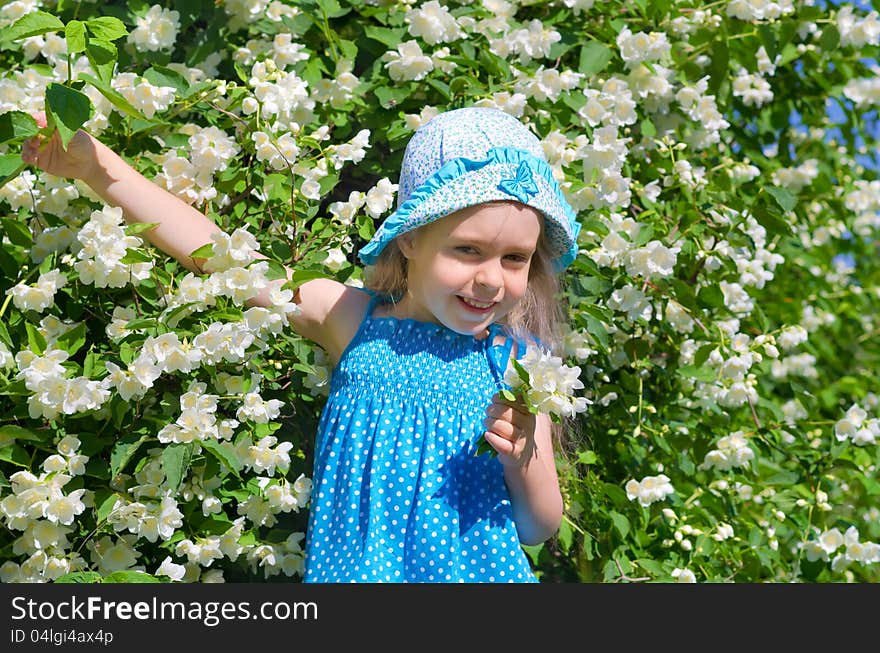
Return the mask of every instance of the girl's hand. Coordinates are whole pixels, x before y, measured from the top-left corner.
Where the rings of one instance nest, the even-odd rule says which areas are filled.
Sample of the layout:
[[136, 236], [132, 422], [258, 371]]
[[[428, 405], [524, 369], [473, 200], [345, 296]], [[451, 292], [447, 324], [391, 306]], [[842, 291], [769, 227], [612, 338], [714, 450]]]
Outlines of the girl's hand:
[[486, 442], [499, 454], [499, 460], [506, 466], [511, 465], [522, 466], [534, 456], [535, 446], [536, 415], [531, 413], [521, 402], [508, 402], [497, 393], [486, 411], [486, 417], [483, 422], [486, 429], [484, 436]]
[[[29, 139], [23, 143], [21, 156], [23, 161], [55, 176], [76, 179], [87, 179], [97, 165], [96, 142], [85, 131], [79, 130], [70, 141], [66, 150], [62, 147], [61, 138], [56, 130], [50, 138], [40, 135]], [[47, 126], [45, 113], [36, 113], [32, 115], [42, 129]]]

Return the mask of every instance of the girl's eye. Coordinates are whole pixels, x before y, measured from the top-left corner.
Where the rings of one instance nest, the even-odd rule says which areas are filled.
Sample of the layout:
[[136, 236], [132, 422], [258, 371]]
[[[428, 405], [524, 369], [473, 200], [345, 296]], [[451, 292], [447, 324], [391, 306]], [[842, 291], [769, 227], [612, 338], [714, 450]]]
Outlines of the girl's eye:
[[478, 252], [475, 248], [468, 246], [456, 246], [454, 251], [464, 254], [474, 254]]
[[506, 258], [512, 262], [516, 263], [521, 264], [528, 262], [529, 258], [523, 255], [514, 254], [512, 255], [508, 255]]

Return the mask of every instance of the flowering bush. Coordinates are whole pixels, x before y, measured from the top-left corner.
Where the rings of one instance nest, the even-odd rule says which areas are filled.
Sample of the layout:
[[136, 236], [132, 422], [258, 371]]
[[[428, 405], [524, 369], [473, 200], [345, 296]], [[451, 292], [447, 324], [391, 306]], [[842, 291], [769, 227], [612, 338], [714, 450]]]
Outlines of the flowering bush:
[[[298, 580], [309, 497], [313, 438], [330, 371], [323, 355], [285, 326], [293, 291], [276, 289], [273, 311], [244, 304], [291, 265], [295, 284], [321, 274], [360, 285], [355, 253], [393, 206], [402, 151], [413, 130], [441, 111], [466, 105], [495, 106], [531, 124], [581, 221], [580, 254], [565, 276], [564, 292], [572, 329], [554, 355], [578, 368], [588, 410], [573, 412], [568, 451], [558, 459], [566, 510], [558, 536], [527, 551], [544, 581], [880, 581], [878, 306], [880, 198], [876, 153], [880, 16], [868, 7], [818, 2], [617, 0], [411, 2], [328, 0], [220, 0], [216, 3], [15, 1], [0, 6], [0, 266], [5, 294], [0, 313], [0, 508], [3, 582], [166, 580]], [[39, 130], [31, 114], [43, 110], [66, 143], [82, 125], [166, 189], [198, 207], [228, 233], [197, 253], [210, 262], [198, 276], [144, 244], [139, 235], [151, 225], [124, 226], [118, 209], [101, 205], [86, 187], [24, 167], [20, 144]]]

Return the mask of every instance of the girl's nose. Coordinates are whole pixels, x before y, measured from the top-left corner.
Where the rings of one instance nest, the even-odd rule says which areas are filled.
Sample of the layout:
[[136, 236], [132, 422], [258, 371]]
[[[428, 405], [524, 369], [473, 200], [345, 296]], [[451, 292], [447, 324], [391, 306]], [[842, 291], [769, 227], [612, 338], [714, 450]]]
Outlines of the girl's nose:
[[499, 290], [503, 285], [503, 276], [500, 261], [492, 259], [484, 261], [476, 272], [474, 279], [477, 284], [493, 291]]

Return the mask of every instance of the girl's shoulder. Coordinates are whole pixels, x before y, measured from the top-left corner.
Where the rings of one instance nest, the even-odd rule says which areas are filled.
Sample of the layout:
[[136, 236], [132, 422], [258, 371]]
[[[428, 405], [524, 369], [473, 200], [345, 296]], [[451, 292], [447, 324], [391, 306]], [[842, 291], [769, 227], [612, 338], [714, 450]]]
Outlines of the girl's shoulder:
[[295, 300], [300, 310], [291, 319], [294, 329], [302, 336], [313, 341], [325, 350], [333, 363], [337, 362], [356, 333], [369, 307], [374, 294], [364, 289], [346, 285], [331, 279], [319, 278], [304, 282], [296, 291]]

